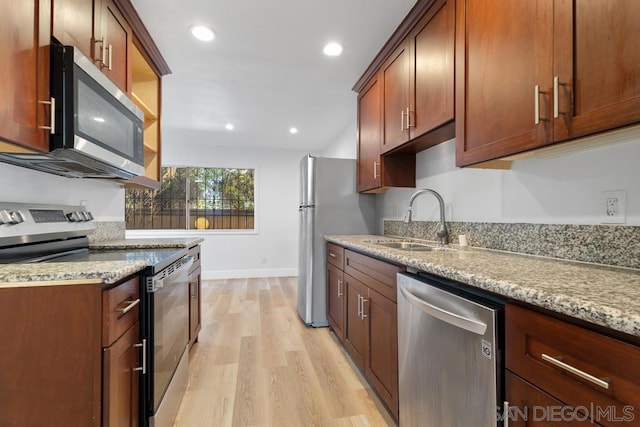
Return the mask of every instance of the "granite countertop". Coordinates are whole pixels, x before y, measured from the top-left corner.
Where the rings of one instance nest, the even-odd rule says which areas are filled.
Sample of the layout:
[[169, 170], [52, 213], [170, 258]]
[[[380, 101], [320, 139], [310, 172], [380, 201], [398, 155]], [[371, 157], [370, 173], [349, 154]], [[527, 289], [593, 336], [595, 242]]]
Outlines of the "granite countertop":
[[[43, 283], [63, 285], [70, 281], [84, 281], [88, 284], [100, 283], [113, 284], [126, 277], [142, 270], [148, 265], [143, 261], [97, 261], [93, 262], [71, 262], [23, 264], [0, 264], [0, 287], [27, 286], [31, 283]], [[143, 239], [130, 239], [99, 241], [90, 243], [90, 249], [112, 249], [110, 250], [173, 248], [189, 248], [205, 240], [201, 238], [145, 238]]]
[[79, 262], [20, 264], [6, 264], [0, 265], [0, 288], [28, 285], [30, 283], [44, 283], [65, 285], [64, 281], [84, 281], [88, 284], [102, 283], [113, 284], [128, 276], [144, 269], [147, 264], [143, 261], [101, 261], [99, 262]]
[[147, 238], [125, 239], [90, 242], [90, 249], [134, 249], [157, 248], [189, 248], [204, 241], [204, 239], [200, 237], [195, 237], [191, 238]]
[[607, 266], [511, 253], [492, 250], [450, 245], [455, 251], [413, 252], [379, 246], [375, 242], [412, 239], [389, 236], [363, 235], [324, 236], [327, 241], [367, 254], [482, 289], [516, 300], [525, 302], [614, 330], [640, 337], [640, 270]]

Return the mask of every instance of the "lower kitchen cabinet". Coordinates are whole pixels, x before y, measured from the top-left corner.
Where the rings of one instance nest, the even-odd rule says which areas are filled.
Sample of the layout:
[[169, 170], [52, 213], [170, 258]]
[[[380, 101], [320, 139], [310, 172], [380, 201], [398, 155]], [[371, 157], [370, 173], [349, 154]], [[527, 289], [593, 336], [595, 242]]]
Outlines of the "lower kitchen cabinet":
[[194, 262], [188, 273], [189, 291], [189, 348], [191, 348], [195, 342], [197, 342], [199, 332], [201, 328], [201, 276], [200, 253], [200, 245], [190, 248], [189, 255], [194, 257]]
[[392, 301], [373, 290], [369, 288], [368, 300], [363, 306], [364, 316], [367, 316], [369, 325], [368, 329], [369, 359], [366, 365], [366, 376], [390, 408], [394, 414], [398, 415], [398, 352], [397, 303]]
[[138, 321], [110, 346], [103, 350], [103, 426], [138, 426], [139, 414], [139, 379], [138, 369], [141, 369], [141, 355], [138, 346], [140, 342], [140, 324]]
[[[327, 251], [337, 255], [333, 258], [327, 257], [328, 315], [330, 325], [341, 340], [351, 358], [362, 371], [373, 388], [387, 406], [394, 417], [398, 419], [398, 365], [397, 354], [398, 340], [396, 290], [396, 274], [405, 268], [342, 248], [329, 242]], [[343, 320], [342, 324], [337, 320], [341, 315]], [[338, 286], [340, 278], [343, 285]], [[338, 332], [342, 326], [342, 335]]]
[[366, 369], [368, 354], [368, 344], [367, 340], [369, 325], [362, 308], [367, 301], [368, 293], [368, 288], [363, 284], [357, 280], [345, 274], [346, 312], [346, 326], [344, 344], [351, 357], [361, 369]]
[[616, 426], [623, 425], [640, 426], [640, 348], [630, 344], [558, 319], [514, 305], [508, 304], [505, 309], [505, 331], [506, 399], [509, 403], [510, 425], [587, 425]]
[[103, 291], [101, 284], [49, 284], [0, 288], [0, 324], [5, 325], [0, 332], [0, 425], [5, 426], [138, 426], [139, 363], [142, 350], [139, 340], [139, 278], [133, 277]]

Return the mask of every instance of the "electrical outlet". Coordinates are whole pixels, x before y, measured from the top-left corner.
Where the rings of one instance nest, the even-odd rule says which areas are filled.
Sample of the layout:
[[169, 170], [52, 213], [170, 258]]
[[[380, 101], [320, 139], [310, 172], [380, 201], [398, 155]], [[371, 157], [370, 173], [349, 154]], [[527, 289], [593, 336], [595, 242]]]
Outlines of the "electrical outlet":
[[601, 222], [604, 224], [622, 224], [626, 223], [626, 190], [612, 190], [610, 191], [603, 191], [601, 200], [602, 218]]

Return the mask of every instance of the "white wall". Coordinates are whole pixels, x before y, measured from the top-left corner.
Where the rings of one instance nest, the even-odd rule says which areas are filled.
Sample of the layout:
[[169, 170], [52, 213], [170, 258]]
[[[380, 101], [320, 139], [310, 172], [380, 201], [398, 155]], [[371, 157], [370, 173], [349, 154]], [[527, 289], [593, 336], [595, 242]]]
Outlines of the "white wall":
[[163, 165], [181, 166], [256, 168], [256, 232], [231, 232], [227, 233], [194, 231], [148, 232], [127, 232], [127, 237], [191, 235], [202, 236], [205, 240], [202, 244], [202, 265], [204, 278], [289, 276], [297, 274], [299, 181], [299, 162], [307, 152], [299, 151], [217, 147], [211, 143], [206, 134], [190, 133], [187, 138], [184, 133], [166, 129], [163, 133]]
[[334, 142], [327, 147], [321, 155], [324, 157], [355, 159], [357, 158], [357, 132], [356, 121], [353, 121], [336, 137]]
[[124, 221], [124, 189], [118, 184], [104, 180], [84, 179], [72, 179], [30, 170], [25, 168], [0, 163], [0, 201], [7, 202], [61, 204], [79, 205], [81, 201], [86, 201], [86, 206], [98, 221]]
[[[625, 142], [553, 158], [534, 158], [514, 161], [510, 170], [492, 170], [455, 167], [455, 139], [423, 151], [417, 155], [417, 188], [430, 188], [439, 192], [445, 200], [447, 221], [492, 222], [520, 222], [550, 224], [576, 224], [591, 225], [600, 224], [604, 207], [602, 190], [627, 190], [626, 225], [640, 225], [640, 169], [637, 164], [640, 157], [640, 138], [636, 137]], [[402, 217], [409, 198], [416, 189], [390, 189], [386, 194], [378, 196], [378, 211], [382, 217], [391, 218]], [[413, 218], [417, 220], [436, 220], [438, 216], [437, 203], [434, 198], [425, 195], [417, 199]]]

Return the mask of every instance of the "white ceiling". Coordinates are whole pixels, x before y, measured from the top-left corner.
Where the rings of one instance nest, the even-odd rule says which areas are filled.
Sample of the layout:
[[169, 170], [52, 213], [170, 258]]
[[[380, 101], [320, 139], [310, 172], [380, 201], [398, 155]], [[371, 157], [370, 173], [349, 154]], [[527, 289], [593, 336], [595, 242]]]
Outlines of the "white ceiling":
[[[198, 135], [220, 146], [279, 148], [317, 152], [328, 146], [356, 120], [356, 95], [351, 88], [414, 4], [413, 0], [132, 0], [134, 5], [172, 70], [172, 74], [163, 78], [163, 128], [182, 131], [184, 135]], [[202, 23], [215, 30], [216, 38], [212, 43], [199, 42], [190, 35], [189, 26]], [[322, 52], [323, 44], [335, 40], [343, 44], [344, 51], [341, 57], [326, 57]], [[236, 127], [231, 133], [223, 127], [228, 121]], [[299, 129], [299, 134], [290, 135], [288, 129], [293, 126]]]

